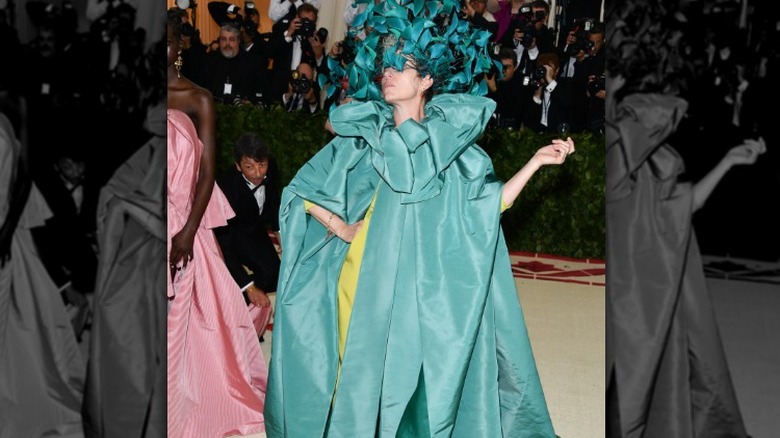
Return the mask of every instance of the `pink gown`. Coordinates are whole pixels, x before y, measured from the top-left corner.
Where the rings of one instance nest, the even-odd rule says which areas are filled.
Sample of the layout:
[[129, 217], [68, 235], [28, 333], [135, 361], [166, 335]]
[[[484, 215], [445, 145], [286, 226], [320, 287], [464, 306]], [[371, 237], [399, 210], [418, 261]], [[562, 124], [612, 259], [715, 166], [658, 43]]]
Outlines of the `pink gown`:
[[[169, 302], [167, 345], [168, 353], [168, 438], [215, 438], [233, 435], [248, 435], [265, 431], [263, 412], [267, 378], [267, 369], [255, 328], [239, 288], [226, 268], [212, 228], [225, 225], [234, 212], [216, 184], [194, 240], [193, 260], [171, 280], [169, 270], [167, 287]], [[168, 247], [170, 252], [171, 239], [184, 225], [192, 205], [203, 146], [189, 117], [181, 111], [168, 109], [168, 176], [167, 209]]]

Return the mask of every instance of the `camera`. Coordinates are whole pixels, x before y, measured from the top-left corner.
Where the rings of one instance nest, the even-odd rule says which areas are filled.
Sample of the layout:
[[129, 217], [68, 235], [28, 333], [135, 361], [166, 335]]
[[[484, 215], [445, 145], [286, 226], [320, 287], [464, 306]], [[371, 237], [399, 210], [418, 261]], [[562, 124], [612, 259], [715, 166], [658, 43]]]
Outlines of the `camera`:
[[588, 82], [587, 87], [588, 92], [593, 96], [598, 92], [605, 89], [605, 83], [606, 79], [604, 74], [592, 81]]
[[356, 56], [354, 40], [351, 38], [346, 38], [339, 43], [342, 51], [338, 54], [336, 59], [343, 65], [347, 65], [353, 62]]
[[518, 12], [518, 16], [522, 17], [523, 21], [531, 21], [533, 16], [533, 14], [532, 7], [528, 4], [526, 4], [521, 6]]
[[324, 28], [321, 28], [317, 30], [316, 35], [317, 38], [321, 44], [325, 44], [326, 40], [328, 36], [328, 30]]
[[538, 87], [545, 82], [546, 74], [547, 72], [544, 66], [538, 66], [531, 72], [530, 76], [525, 76], [523, 79], [523, 85], [528, 86]]
[[524, 47], [528, 48], [532, 44], [534, 39], [536, 35], [536, 30], [532, 24], [526, 23], [522, 23], [518, 21], [515, 21], [514, 26], [514, 31], [519, 31], [523, 33], [523, 36], [520, 42]]
[[301, 37], [306, 38], [313, 36], [315, 32], [316, 28], [316, 23], [308, 18], [301, 18], [300, 22], [301, 25], [297, 32]]
[[320, 43], [324, 44], [327, 38], [328, 34], [328, 30], [324, 28], [320, 28], [316, 31], [316, 23], [310, 19], [306, 18], [301, 18], [301, 25], [297, 33], [302, 40], [309, 38], [316, 35]]
[[587, 32], [580, 32], [576, 34], [575, 33], [576, 41], [567, 47], [566, 54], [572, 57], [576, 56], [582, 50], [586, 55], [592, 50], [594, 46], [593, 42], [589, 40], [589, 36]]
[[291, 72], [290, 83], [292, 89], [294, 93], [299, 94], [305, 94], [311, 89], [312, 85], [310, 81], [306, 77], [296, 70]]
[[257, 24], [250, 18], [252, 17], [246, 16], [241, 23], [242, 29], [252, 38], [256, 37], [258, 33]]
[[586, 17], [584, 18], [578, 18], [573, 21], [573, 28], [572, 30], [576, 33], [581, 31], [588, 32], [591, 30], [595, 23], [595, 18]]
[[576, 38], [576, 42], [568, 47], [566, 54], [570, 56], [576, 56], [579, 51], [583, 51], [587, 54], [594, 46], [593, 42], [589, 40], [589, 34], [595, 23], [595, 19], [586, 17], [587, 18], [578, 18], [573, 21], [573, 26], [571, 30]]

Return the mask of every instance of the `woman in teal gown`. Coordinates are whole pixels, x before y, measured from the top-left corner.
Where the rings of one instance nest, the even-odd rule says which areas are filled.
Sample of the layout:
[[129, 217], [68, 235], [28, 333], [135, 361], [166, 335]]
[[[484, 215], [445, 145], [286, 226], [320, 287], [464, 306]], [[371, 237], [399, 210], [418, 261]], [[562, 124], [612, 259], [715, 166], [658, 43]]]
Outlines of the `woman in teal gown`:
[[[387, 37], [391, 32], [373, 31], [358, 49], [360, 65], [376, 47], [382, 47], [376, 67], [381, 74], [381, 92], [368, 82], [353, 95], [364, 102], [346, 103], [331, 112], [330, 123], [338, 136], [302, 167], [283, 193], [280, 220], [283, 248], [266, 407], [266, 430], [269, 437], [429, 437], [555, 437], [530, 345], [500, 224], [500, 213], [511, 205], [532, 175], [543, 165], [560, 164], [575, 149], [571, 139], [554, 141], [541, 149], [505, 184], [497, 180], [490, 159], [476, 143], [496, 105], [491, 99], [458, 92], [467, 76], [465, 90], [478, 94], [478, 65], [481, 58], [460, 72], [452, 61], [446, 71], [436, 61], [456, 52], [486, 54], [482, 34], [453, 20], [457, 3], [443, 2], [443, 8], [406, 13], [414, 4], [381, 3], [375, 7], [372, 2], [357, 20], [379, 30], [377, 19], [404, 35], [402, 26], [428, 30], [433, 38], [451, 30], [465, 43], [435, 57], [422, 44], [426, 30], [414, 41]], [[425, 28], [425, 16], [434, 17], [449, 12], [450, 21]], [[353, 78], [359, 86], [361, 77], [375, 77], [376, 72], [355, 70]], [[413, 21], [387, 19], [414, 16]]]
[[682, 178], [685, 168], [683, 160], [668, 140], [681, 123], [688, 109], [688, 102], [678, 96], [636, 90], [636, 84], [621, 98], [616, 97], [628, 79], [620, 74], [612, 74], [607, 81], [608, 104], [606, 146], [607, 180], [606, 200], [608, 269], [606, 296], [607, 300], [606, 389], [607, 438], [675, 437], [747, 438], [746, 431], [707, 286], [701, 255], [692, 221], [694, 213], [704, 205], [717, 185], [732, 167], [753, 164], [766, 150], [764, 139], [746, 139], [744, 143], [733, 147], [705, 177], [693, 183]]

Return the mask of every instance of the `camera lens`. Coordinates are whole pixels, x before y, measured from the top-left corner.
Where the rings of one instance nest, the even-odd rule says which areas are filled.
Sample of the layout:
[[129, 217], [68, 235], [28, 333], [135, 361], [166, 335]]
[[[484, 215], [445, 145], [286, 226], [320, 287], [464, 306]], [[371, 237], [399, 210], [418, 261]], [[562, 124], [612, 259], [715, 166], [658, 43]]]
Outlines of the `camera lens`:
[[301, 18], [301, 25], [299, 31], [300, 35], [306, 38], [313, 36], [315, 31], [315, 23], [311, 20], [307, 18]]
[[328, 30], [324, 28], [320, 28], [317, 32], [317, 37], [320, 42], [324, 44], [326, 41], [328, 34]]

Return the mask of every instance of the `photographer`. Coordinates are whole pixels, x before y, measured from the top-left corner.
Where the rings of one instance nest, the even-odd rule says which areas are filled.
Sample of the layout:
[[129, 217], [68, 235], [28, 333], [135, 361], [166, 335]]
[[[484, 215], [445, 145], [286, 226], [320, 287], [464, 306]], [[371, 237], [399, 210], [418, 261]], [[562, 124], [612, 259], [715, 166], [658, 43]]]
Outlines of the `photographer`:
[[461, 11], [463, 15], [475, 28], [488, 30], [491, 34], [491, 40], [495, 40], [496, 35], [498, 31], [498, 24], [493, 14], [486, 9], [486, 4], [487, 0], [461, 0]]
[[543, 53], [537, 58], [535, 71], [529, 80], [535, 88], [531, 101], [523, 115], [523, 124], [537, 133], [555, 133], [564, 135], [568, 133], [571, 108], [571, 92], [570, 83], [561, 83], [556, 80], [560, 67], [559, 57], [553, 53]]
[[[317, 77], [317, 74], [323, 74], [327, 77], [329, 72], [326, 60], [325, 47], [328, 31], [324, 28], [317, 29], [318, 10], [310, 4], [304, 3], [297, 10], [297, 15], [291, 20], [286, 19], [281, 20], [274, 25], [270, 43], [270, 56], [274, 59], [271, 77], [271, 83], [269, 91], [271, 99], [278, 102], [287, 90], [290, 71], [296, 70], [299, 64], [305, 61], [315, 69], [312, 77]], [[315, 81], [315, 93], [320, 92]]]
[[[531, 4], [523, 4], [517, 11], [510, 16], [510, 21], [508, 29], [499, 40], [499, 44], [503, 47], [515, 48], [517, 60], [517, 73], [523, 76], [527, 76], [531, 74], [536, 59], [540, 52], [537, 42], [538, 32], [535, 25], [535, 15]], [[544, 11], [538, 11], [540, 17], [544, 15]]]
[[545, 0], [534, 0], [531, 4], [531, 15], [530, 20], [535, 30], [536, 44], [541, 53], [547, 53], [555, 51], [555, 41], [554, 31], [546, 25], [549, 16], [550, 6]]
[[242, 50], [247, 54], [248, 60], [248, 66], [253, 70], [257, 70], [258, 74], [253, 75], [258, 82], [254, 87], [255, 94], [251, 99], [254, 104], [262, 107], [266, 105], [264, 97], [267, 93], [267, 88], [270, 77], [270, 72], [268, 68], [270, 53], [269, 41], [266, 39], [269, 34], [262, 34], [258, 33], [259, 14], [255, 8], [247, 9], [247, 15], [242, 22], [241, 29]]
[[525, 106], [530, 98], [526, 97], [528, 93], [523, 85], [523, 76], [517, 73], [517, 59], [514, 51], [510, 48], [501, 48], [498, 56], [503, 67], [500, 76], [497, 70], [486, 76], [489, 93], [486, 95], [497, 103], [494, 115], [493, 125], [500, 128], [519, 129], [522, 121], [521, 117]]
[[[553, 51], [555, 47], [554, 42], [554, 32], [546, 26], [550, 8], [548, 3], [544, 0], [535, 0], [526, 4], [521, 0], [513, 0], [509, 2], [502, 0], [489, 0], [486, 8], [493, 13], [498, 25], [498, 29], [495, 40], [505, 46], [513, 44], [517, 47], [523, 37], [520, 33], [533, 33], [537, 40], [536, 45], [544, 52]], [[534, 29], [528, 32], [527, 29]]]
[[599, 22], [593, 24], [588, 34], [588, 38], [590, 50], [582, 61], [575, 64], [572, 89], [573, 97], [572, 132], [592, 131], [598, 133], [602, 132], [604, 127], [605, 93], [602, 85], [605, 72], [605, 58], [603, 48], [605, 41], [605, 29], [604, 24]]
[[314, 85], [314, 71], [312, 67], [308, 62], [302, 61], [294, 71], [290, 75], [287, 92], [282, 95], [282, 100], [285, 110], [289, 112], [296, 111], [301, 111], [313, 114], [319, 110], [319, 96]]
[[576, 65], [584, 60], [593, 47], [593, 43], [589, 39], [588, 31], [593, 23], [585, 20], [584, 24], [575, 19], [575, 24], [572, 29], [568, 33], [563, 47], [558, 51], [558, 55], [561, 61], [561, 67], [558, 74], [558, 80], [570, 81], [574, 76]]
[[261, 84], [261, 72], [259, 67], [250, 64], [251, 58], [240, 46], [241, 31], [235, 22], [226, 22], [221, 25], [218, 42], [219, 50], [207, 54], [205, 65], [201, 71], [202, 83], [198, 84], [210, 91], [216, 100], [228, 104], [251, 104]]
[[513, 23], [522, 15], [521, 10], [530, 12], [530, 8], [525, 4], [525, 0], [488, 0], [487, 8], [494, 16], [498, 25], [498, 29], [494, 41], [499, 42], [503, 41], [508, 32], [510, 39], [514, 30]]

